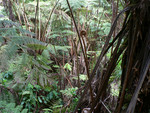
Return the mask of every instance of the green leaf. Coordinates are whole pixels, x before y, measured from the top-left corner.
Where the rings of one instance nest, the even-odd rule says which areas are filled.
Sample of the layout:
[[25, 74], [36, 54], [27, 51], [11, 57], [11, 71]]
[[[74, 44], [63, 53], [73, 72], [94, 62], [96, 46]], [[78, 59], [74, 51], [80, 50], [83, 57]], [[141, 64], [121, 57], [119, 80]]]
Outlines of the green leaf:
[[50, 111], [48, 113], [53, 111], [54, 110], [47, 108], [42, 109], [45, 111]]
[[53, 65], [54, 68], [59, 68], [59, 65]]
[[33, 89], [35, 87], [33, 85], [29, 83], [28, 86], [29, 88]]
[[58, 94], [54, 89], [53, 94], [57, 97]]
[[22, 111], [23, 106], [19, 105], [15, 108], [14, 113], [20, 113], [21, 109]]
[[68, 63], [66, 63], [64, 67], [64, 69], [68, 69], [70, 72], [72, 70], [72, 66]]
[[89, 80], [88, 79], [87, 75], [81, 74], [80, 75], [80, 80], [87, 81], [85, 80]]
[[28, 109], [23, 109], [21, 113], [28, 113]]
[[41, 104], [42, 102], [42, 101], [40, 97], [38, 95], [38, 100]]
[[51, 92], [50, 91], [49, 96], [48, 94], [50, 101], [53, 97], [53, 93]]
[[66, 51], [67, 52], [69, 48], [70, 50], [71, 46], [55, 46], [55, 48], [58, 52], [58, 50]]
[[25, 91], [21, 94], [24, 95], [29, 95], [30, 93], [30, 91]]

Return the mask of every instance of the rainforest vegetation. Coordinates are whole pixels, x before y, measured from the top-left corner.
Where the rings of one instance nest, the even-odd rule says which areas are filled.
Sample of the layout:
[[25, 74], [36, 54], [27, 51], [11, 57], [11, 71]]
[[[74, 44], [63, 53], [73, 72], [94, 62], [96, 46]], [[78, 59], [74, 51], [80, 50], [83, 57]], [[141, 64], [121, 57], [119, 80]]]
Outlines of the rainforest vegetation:
[[150, 0], [0, 0], [0, 113], [150, 113], [150, 28]]

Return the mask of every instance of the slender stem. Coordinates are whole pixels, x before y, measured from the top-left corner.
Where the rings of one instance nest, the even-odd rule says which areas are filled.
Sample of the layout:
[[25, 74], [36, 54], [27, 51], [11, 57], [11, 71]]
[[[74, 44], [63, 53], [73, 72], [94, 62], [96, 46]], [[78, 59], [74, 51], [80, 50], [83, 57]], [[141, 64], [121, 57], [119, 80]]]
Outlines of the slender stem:
[[73, 113], [76, 113], [77, 110], [80, 105], [81, 102], [87, 91], [88, 87], [91, 83], [91, 82], [93, 79], [96, 71], [99, 66], [100, 62], [105, 54], [111, 46], [109, 46], [109, 42], [111, 38], [114, 28], [116, 27], [117, 21], [120, 16], [121, 15], [125, 12], [129, 10], [134, 7], [136, 6], [131, 6], [124, 9], [124, 10], [119, 13], [114, 22], [109, 33], [105, 42], [105, 46], [104, 44], [101, 54], [99, 56], [95, 66], [90, 76], [90, 78], [87, 82], [84, 89], [83, 93], [81, 94], [81, 98], [80, 98], [76, 107]]
[[[43, 38], [41, 37], [41, 18], [40, 18], [40, 2], [39, 2], [39, 15], [38, 16], [39, 16], [39, 32], [38, 33], [39, 33], [38, 38], [39, 40], [44, 41], [44, 40], [41, 40]], [[39, 0], [40, 1], [40, 0]]]
[[37, 2], [35, 14], [35, 21], [34, 26], [35, 24], [34, 32], [36, 33], [37, 28], [36, 30], [37, 25], [36, 27], [37, 19], [38, 12], [39, 8], [38, 10], [39, 6], [39, 0], [37, 0]]
[[[73, 13], [68, 0], [66, 0], [69, 8], [70, 10], [71, 15], [76, 29], [78, 37], [79, 37], [79, 41], [81, 45], [82, 52], [83, 54], [86, 67], [87, 74], [88, 78], [90, 78], [89, 74], [89, 70], [88, 65], [86, 53], [85, 54], [84, 50], [81, 39], [79, 31], [77, 27], [77, 25], [75, 21], [75, 19], [73, 15]], [[93, 99], [92, 88], [90, 84], [90, 90], [91, 100], [93, 103]]]
[[76, 62], [76, 68], [78, 80], [78, 88], [80, 88], [81, 84], [80, 86], [80, 82], [79, 69], [79, 63], [78, 56], [77, 47], [75, 41], [73, 40], [74, 45], [75, 49]]
[[42, 36], [43, 39], [44, 37], [45, 36], [48, 25], [48, 24], [51, 19], [53, 13], [57, 5], [60, 0], [58, 0], [55, 5], [51, 11], [47, 22], [44, 29]]

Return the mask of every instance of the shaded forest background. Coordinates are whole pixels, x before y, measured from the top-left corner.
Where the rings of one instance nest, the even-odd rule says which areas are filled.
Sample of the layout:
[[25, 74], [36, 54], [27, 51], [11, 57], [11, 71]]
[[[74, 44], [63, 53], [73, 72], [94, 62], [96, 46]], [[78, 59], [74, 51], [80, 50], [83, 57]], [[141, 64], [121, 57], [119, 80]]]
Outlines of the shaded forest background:
[[150, 0], [57, 0], [0, 0], [0, 112], [3, 113], [73, 113], [132, 113], [150, 113], [150, 106], [149, 102], [150, 98]]

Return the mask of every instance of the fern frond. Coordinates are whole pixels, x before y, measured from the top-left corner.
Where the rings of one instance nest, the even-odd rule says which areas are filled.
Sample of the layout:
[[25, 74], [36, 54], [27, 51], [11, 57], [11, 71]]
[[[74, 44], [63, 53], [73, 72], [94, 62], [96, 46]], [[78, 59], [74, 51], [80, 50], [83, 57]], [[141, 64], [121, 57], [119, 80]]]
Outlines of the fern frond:
[[0, 101], [0, 109], [1, 107], [0, 111], [3, 113], [13, 113], [11, 112], [16, 113], [28, 113], [28, 109], [23, 109], [23, 106], [21, 105], [16, 105], [16, 104], [12, 102], [13, 103], [9, 103], [5, 101]]
[[24, 36], [29, 35], [33, 37], [34, 35], [35, 37], [35, 33], [33, 33], [27, 30], [23, 29], [20, 25], [20, 24], [17, 23], [9, 20], [1, 20], [0, 23], [0, 34], [3, 36], [12, 36], [19, 35], [20, 34]]
[[21, 26], [19, 24], [10, 20], [0, 20], [0, 28], [8, 28], [14, 26]]

